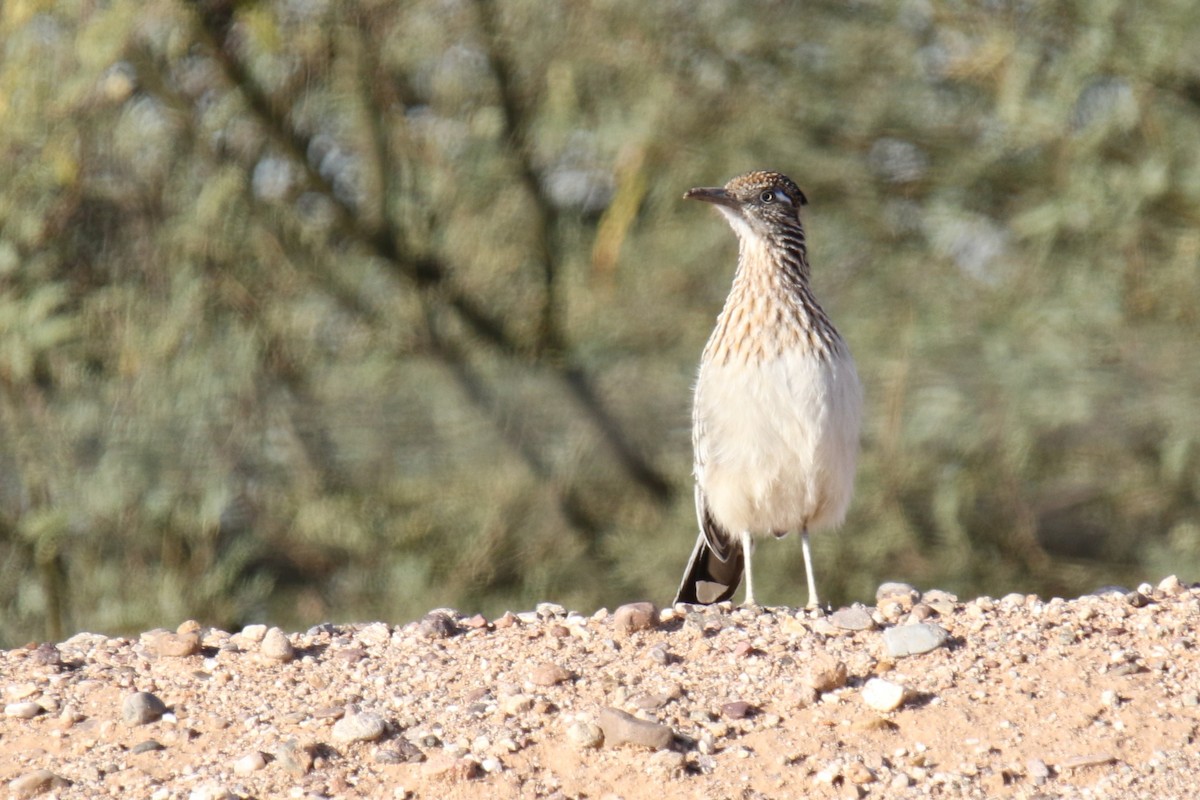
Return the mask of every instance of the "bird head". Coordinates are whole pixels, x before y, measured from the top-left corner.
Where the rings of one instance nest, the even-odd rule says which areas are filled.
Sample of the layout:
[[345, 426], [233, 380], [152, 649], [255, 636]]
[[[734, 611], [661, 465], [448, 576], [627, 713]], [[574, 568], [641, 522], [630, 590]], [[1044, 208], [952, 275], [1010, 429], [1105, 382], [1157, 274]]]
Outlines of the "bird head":
[[805, 195], [791, 179], [777, 172], [765, 171], [752, 171], [733, 178], [724, 187], [694, 188], [684, 193], [684, 198], [700, 200], [711, 203], [725, 216], [739, 236], [765, 236], [782, 228], [799, 228], [799, 208], [807, 203]]

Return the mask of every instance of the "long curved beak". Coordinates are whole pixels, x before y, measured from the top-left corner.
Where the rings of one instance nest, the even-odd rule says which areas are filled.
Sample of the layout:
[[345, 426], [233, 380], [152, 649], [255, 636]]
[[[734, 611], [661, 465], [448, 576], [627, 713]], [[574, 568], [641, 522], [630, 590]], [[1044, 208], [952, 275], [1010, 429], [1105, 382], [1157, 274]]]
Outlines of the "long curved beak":
[[714, 204], [731, 208], [737, 208], [739, 204], [723, 187], [701, 187], [690, 189], [683, 195], [684, 199], [695, 199]]

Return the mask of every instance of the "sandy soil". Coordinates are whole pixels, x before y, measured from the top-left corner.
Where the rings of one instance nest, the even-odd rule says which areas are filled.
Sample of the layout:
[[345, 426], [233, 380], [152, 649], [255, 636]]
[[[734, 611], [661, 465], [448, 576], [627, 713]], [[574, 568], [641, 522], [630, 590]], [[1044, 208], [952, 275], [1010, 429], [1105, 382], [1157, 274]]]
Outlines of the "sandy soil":
[[441, 610], [411, 624], [325, 625], [294, 635], [256, 625], [232, 634], [193, 623], [128, 639], [82, 633], [56, 645], [33, 645], [0, 653], [0, 790], [17, 797], [255, 798], [358, 797], [701, 798], [1114, 797], [1193, 798], [1200, 786], [1200, 657], [1196, 646], [1200, 591], [1169, 577], [1157, 586], [1066, 601], [1017, 595], [960, 602], [950, 595], [890, 586], [873, 607], [842, 609], [827, 616], [784, 608], [681, 607], [660, 611], [637, 605], [583, 616], [550, 604], [492, 621]]

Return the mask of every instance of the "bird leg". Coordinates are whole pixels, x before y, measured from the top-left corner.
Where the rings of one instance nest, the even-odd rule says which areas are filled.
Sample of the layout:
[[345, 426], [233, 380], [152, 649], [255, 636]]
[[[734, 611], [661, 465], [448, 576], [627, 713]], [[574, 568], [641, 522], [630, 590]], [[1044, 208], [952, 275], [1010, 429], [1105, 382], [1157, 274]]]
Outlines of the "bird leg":
[[[819, 602], [815, 582], [810, 549], [809, 534], [806, 527], [801, 533], [803, 558], [806, 571], [808, 598], [807, 609], [814, 609], [819, 606]], [[749, 567], [747, 562], [747, 578], [749, 578]]]
[[741, 545], [743, 550], [745, 565], [745, 572], [746, 592], [743, 605], [752, 607], [756, 605], [754, 597], [751, 563], [752, 559], [753, 543], [751, 535], [749, 531], [743, 531], [740, 535]]

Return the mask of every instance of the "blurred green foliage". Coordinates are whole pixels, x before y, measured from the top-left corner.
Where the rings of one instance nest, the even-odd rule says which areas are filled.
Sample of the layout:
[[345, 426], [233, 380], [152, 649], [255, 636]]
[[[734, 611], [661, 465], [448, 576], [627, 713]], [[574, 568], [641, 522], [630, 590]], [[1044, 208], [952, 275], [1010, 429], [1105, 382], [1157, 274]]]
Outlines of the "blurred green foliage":
[[[11, 1], [0, 7], [0, 643], [92, 630], [129, 631], [196, 617], [225, 626], [266, 618], [293, 628], [328, 619], [406, 619], [441, 604], [494, 613], [548, 599], [585, 610], [634, 598], [670, 599], [693, 539], [688, 397], [695, 364], [732, 276], [735, 239], [715, 214], [680, 202], [681, 191], [757, 167], [784, 170], [804, 187], [816, 289], [856, 353], [868, 395], [868, 422], [856, 497], [844, 531], [815, 540], [823, 596], [867, 600], [881, 578], [974, 593], [1068, 594], [1175, 573], [1200, 579], [1200, 18], [1191, 2], [851, 2], [447, 0]], [[798, 603], [799, 547], [785, 540], [761, 560], [761, 596], [769, 603]]]

